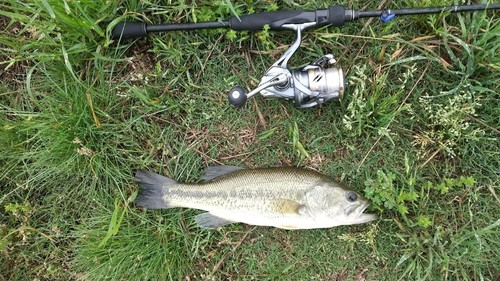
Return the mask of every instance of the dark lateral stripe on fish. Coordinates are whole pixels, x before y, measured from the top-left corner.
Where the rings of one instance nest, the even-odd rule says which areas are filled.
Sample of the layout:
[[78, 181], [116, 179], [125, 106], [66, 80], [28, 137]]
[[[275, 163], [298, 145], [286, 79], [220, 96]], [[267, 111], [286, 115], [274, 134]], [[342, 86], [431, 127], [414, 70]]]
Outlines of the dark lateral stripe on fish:
[[[175, 188], [175, 190], [170, 190], [166, 193], [167, 197], [177, 197], [181, 198], [186, 197], [197, 199], [196, 198], [212, 199], [225, 198], [231, 197], [231, 194], [227, 194], [230, 192], [224, 191], [204, 191], [199, 188], [195, 186], [194, 189], [190, 188], [186, 185], [180, 185], [179, 188]], [[236, 192], [232, 192], [235, 193], [232, 195], [236, 196]], [[194, 190], [198, 188], [200, 190]]]
[[136, 177], [141, 189], [136, 199], [137, 206], [153, 209], [181, 207], [207, 211], [195, 219], [198, 225], [205, 228], [214, 228], [231, 223], [246, 223], [251, 225], [270, 226], [287, 229], [304, 229], [327, 228], [342, 225], [349, 225], [369, 222], [376, 219], [376, 215], [363, 213], [369, 205], [368, 201], [329, 177], [310, 170], [289, 167], [245, 169], [222, 167], [208, 169], [208, 180], [197, 184], [189, 183], [178, 183], [171, 179], [152, 173], [144, 171], [138, 171]]

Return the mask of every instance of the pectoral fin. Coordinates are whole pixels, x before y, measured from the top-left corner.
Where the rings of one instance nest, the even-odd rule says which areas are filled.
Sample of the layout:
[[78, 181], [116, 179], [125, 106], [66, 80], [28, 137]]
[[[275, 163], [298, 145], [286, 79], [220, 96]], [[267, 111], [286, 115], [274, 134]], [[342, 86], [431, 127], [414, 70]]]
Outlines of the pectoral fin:
[[300, 215], [300, 211], [304, 206], [304, 205], [292, 200], [288, 199], [278, 199], [273, 202], [273, 210], [280, 214], [291, 214]]
[[215, 228], [234, 223], [234, 222], [218, 217], [213, 215], [208, 212], [207, 212], [200, 214], [195, 217], [195, 220], [198, 226], [203, 228], [210, 229], [215, 229]]

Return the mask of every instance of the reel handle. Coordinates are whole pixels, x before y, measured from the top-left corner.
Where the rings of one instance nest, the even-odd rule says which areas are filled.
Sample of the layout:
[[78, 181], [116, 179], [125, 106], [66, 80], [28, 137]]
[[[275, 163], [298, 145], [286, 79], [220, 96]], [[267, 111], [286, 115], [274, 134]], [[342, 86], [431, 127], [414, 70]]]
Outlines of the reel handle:
[[230, 104], [238, 108], [244, 106], [247, 100], [247, 94], [245, 90], [240, 86], [235, 86], [229, 91], [228, 96], [228, 100]]
[[279, 73], [274, 77], [265, 82], [261, 82], [259, 86], [248, 93], [240, 86], [235, 86], [229, 91], [228, 96], [229, 103], [238, 108], [243, 106], [246, 103], [247, 99], [258, 93], [263, 90], [270, 87], [279, 85], [283, 85], [289, 82], [289, 76], [285, 73]]

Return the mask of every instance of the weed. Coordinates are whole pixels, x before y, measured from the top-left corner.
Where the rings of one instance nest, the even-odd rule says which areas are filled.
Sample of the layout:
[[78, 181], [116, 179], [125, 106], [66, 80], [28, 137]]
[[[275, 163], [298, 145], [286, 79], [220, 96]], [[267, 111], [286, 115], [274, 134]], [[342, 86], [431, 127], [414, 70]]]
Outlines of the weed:
[[[227, 105], [226, 91], [236, 84], [254, 89], [260, 77], [294, 39], [294, 33], [262, 31], [257, 33], [220, 30], [167, 32], [123, 44], [108, 39], [112, 27], [122, 20], [141, 20], [150, 23], [215, 21], [247, 13], [294, 9], [315, 9], [332, 5], [324, 1], [286, 1], [280, 4], [268, 1], [169, 1], [167, 6], [164, 1], [4, 1], [0, 3], [0, 205], [0, 280], [126, 280], [187, 279], [332, 280], [497, 280], [499, 271], [498, 170], [499, 165], [498, 55], [500, 23], [495, 12], [399, 17], [388, 24], [363, 20], [338, 28], [327, 27], [308, 31], [293, 65], [314, 61], [322, 53], [333, 53], [348, 75], [344, 101], [299, 111], [290, 102], [257, 98], [238, 111]], [[195, 182], [205, 166], [222, 164], [258, 167], [297, 165], [315, 169], [331, 176], [372, 200], [372, 212], [379, 212], [380, 219], [371, 224], [299, 232], [234, 224], [217, 231], [204, 231], [191, 224], [195, 210], [143, 211], [131, 202], [137, 187], [132, 180], [135, 169], [149, 169], [184, 182]], [[383, 2], [382, 8], [421, 7], [421, 1]], [[357, 9], [377, 9], [378, 3], [340, 1]], [[425, 1], [425, 6], [443, 6], [452, 1]]]
[[77, 232], [79, 239], [75, 245], [77, 254], [74, 266], [85, 273], [85, 278], [94, 280], [117, 279], [121, 278], [146, 280], [151, 279], [178, 279], [177, 277], [191, 275], [197, 259], [204, 255], [204, 249], [209, 244], [212, 237], [210, 233], [203, 234], [189, 233], [189, 229], [185, 226], [182, 212], [172, 212], [166, 217], [157, 213], [147, 216], [147, 214], [137, 215], [126, 212], [120, 218], [121, 222], [119, 231], [113, 232], [112, 236], [107, 235], [106, 225], [115, 220], [114, 212], [109, 210], [110, 214], [96, 215], [84, 222]]
[[[444, 179], [442, 183], [434, 184], [428, 181], [418, 185], [412, 177], [404, 183], [394, 173], [385, 173], [379, 170], [375, 181], [366, 181], [365, 194], [375, 205], [379, 210], [389, 211], [394, 209], [396, 213], [392, 219], [404, 233], [400, 237], [403, 243], [399, 252], [400, 258], [395, 267], [404, 268], [402, 278], [419, 279], [433, 279], [436, 274], [454, 279], [461, 279], [469, 275], [471, 270], [482, 276], [482, 272], [470, 268], [469, 260], [474, 260], [482, 257], [491, 256], [494, 245], [490, 239], [495, 235], [496, 222], [481, 230], [468, 228], [469, 222], [462, 222], [458, 211], [443, 212], [442, 207], [435, 198], [439, 196], [445, 196], [449, 201], [460, 200], [457, 196], [453, 197], [449, 194], [461, 194], [474, 192], [475, 180], [471, 177], [462, 177], [455, 179]], [[468, 247], [478, 247], [482, 249], [478, 252]], [[453, 245], [450, 251], [446, 245]], [[476, 237], [470, 241], [469, 237]], [[457, 241], [469, 241], [464, 243]]]
[[309, 158], [310, 156], [306, 149], [304, 147], [299, 138], [299, 131], [298, 126], [296, 122], [294, 122], [294, 124], [289, 126], [289, 135], [292, 140], [292, 144], [295, 151], [299, 158], [300, 161], [304, 158]]
[[[370, 70], [365, 66], [355, 66], [354, 73], [350, 78], [350, 85], [353, 86], [352, 98], [347, 106], [347, 114], [344, 115], [343, 120], [346, 129], [354, 136], [359, 136], [371, 131], [375, 131], [381, 134], [385, 134], [384, 131], [393, 120], [398, 110], [398, 99], [401, 93], [399, 90], [395, 95], [391, 97], [387, 98], [385, 86], [388, 73], [383, 74], [379, 77], [369, 77], [366, 73]], [[416, 70], [413, 68], [408, 70], [403, 76], [406, 81], [402, 81], [402, 85], [406, 84], [409, 76]]]
[[474, 99], [472, 93], [470, 91], [453, 94], [444, 104], [440, 103], [431, 97], [421, 97], [420, 102], [425, 110], [428, 114], [427, 125], [428, 129], [424, 132], [416, 135], [413, 143], [421, 148], [421, 151], [430, 151], [441, 150], [452, 157], [456, 156], [458, 148], [462, 146], [464, 142], [473, 142], [478, 140], [484, 133], [484, 129], [472, 127], [468, 120], [476, 115], [476, 111], [481, 105], [478, 99]]

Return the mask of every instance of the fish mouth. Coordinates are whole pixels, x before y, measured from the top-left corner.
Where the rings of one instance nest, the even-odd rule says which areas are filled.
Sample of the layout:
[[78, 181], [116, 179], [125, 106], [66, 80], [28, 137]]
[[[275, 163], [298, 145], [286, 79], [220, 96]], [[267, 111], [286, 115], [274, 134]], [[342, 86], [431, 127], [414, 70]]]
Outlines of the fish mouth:
[[361, 205], [358, 209], [360, 211], [357, 211], [356, 222], [359, 223], [364, 223], [373, 221], [377, 219], [377, 215], [375, 214], [365, 214], [364, 212], [371, 204], [371, 203], [367, 201]]

